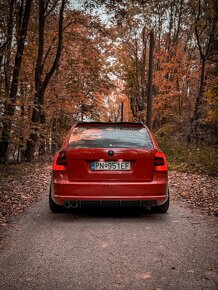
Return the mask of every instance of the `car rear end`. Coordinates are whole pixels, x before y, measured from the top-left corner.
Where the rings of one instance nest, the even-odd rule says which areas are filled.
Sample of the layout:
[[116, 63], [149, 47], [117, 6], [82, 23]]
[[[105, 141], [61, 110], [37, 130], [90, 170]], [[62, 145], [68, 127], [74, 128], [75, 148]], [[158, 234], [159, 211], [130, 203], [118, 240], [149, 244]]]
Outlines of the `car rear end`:
[[51, 185], [51, 198], [54, 203], [59, 206], [71, 207], [96, 206], [132, 206], [157, 207], [166, 203], [168, 199], [168, 173], [166, 159], [165, 155], [161, 152], [154, 138], [148, 128], [140, 123], [80, 123], [71, 129], [66, 139], [62, 148], [54, 158], [52, 182]]

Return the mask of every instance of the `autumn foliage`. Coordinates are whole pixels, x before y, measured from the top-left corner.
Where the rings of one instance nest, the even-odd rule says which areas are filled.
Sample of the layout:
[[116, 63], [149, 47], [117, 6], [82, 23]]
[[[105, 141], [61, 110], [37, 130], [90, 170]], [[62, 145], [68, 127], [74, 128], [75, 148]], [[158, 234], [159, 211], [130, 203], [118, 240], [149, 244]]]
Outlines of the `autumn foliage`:
[[[173, 1], [103, 1], [99, 0], [84, 1], [84, 5], [74, 7], [70, 1], [62, 0], [24, 0], [1, 0], [0, 49], [0, 160], [29, 161], [53, 153], [58, 149], [71, 125], [81, 120], [120, 121], [123, 115], [124, 121], [141, 120], [146, 123], [149, 62], [149, 41], [150, 31], [154, 32], [153, 91], [152, 128], [161, 136], [170, 136], [188, 142], [212, 144], [216, 142], [218, 114], [218, 70], [217, 61], [218, 55], [217, 30], [218, 8], [215, 0]], [[106, 16], [101, 19], [100, 15], [103, 10]]]

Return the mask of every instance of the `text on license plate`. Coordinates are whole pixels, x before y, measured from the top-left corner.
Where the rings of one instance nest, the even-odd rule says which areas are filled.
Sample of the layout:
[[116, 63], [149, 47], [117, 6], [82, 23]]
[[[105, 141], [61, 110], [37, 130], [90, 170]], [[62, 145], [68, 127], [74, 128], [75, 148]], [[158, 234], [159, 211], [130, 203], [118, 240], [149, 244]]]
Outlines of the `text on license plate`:
[[119, 170], [123, 171], [127, 171], [131, 169], [131, 163], [129, 162], [119, 162], [113, 161], [105, 162], [98, 161], [94, 162], [91, 162], [91, 170], [102, 170], [119, 171]]

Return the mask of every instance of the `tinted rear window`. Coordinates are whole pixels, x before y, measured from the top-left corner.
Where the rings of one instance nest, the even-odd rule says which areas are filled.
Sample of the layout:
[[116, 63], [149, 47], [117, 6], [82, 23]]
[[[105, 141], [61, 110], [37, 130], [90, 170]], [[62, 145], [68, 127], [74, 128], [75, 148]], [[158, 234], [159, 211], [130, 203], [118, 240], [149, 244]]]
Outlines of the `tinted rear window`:
[[127, 126], [123, 127], [117, 126], [97, 126], [93, 127], [89, 126], [78, 126], [73, 129], [69, 142], [70, 148], [110, 148], [108, 147], [115, 148], [140, 148], [153, 149], [153, 144], [149, 134], [146, 128], [141, 126]]

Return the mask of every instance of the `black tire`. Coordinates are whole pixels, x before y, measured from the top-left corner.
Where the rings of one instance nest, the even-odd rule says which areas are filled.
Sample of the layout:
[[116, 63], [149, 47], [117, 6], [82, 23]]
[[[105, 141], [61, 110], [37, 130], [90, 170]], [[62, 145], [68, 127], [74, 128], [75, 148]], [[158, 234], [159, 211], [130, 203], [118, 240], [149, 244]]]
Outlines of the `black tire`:
[[63, 211], [63, 206], [57, 205], [53, 200], [51, 194], [51, 188], [50, 186], [49, 195], [49, 207], [51, 211], [51, 212], [55, 213], [59, 213]]
[[168, 211], [169, 207], [169, 195], [168, 193], [168, 198], [166, 202], [163, 204], [159, 206], [156, 206], [152, 208], [155, 212], [160, 213], [166, 213]]

